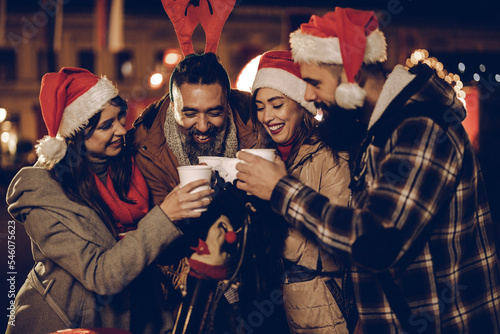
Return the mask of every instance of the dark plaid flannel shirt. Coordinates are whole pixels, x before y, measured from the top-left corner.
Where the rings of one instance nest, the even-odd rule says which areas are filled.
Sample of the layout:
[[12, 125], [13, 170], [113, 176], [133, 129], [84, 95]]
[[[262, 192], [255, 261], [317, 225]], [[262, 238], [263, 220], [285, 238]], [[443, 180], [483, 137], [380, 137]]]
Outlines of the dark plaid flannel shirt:
[[[387, 267], [393, 276], [412, 312], [409, 322], [417, 333], [499, 333], [500, 310], [500, 276], [491, 218], [479, 165], [467, 135], [459, 120], [444, 130], [429, 118], [418, 117], [405, 120], [393, 131], [385, 145], [380, 149], [371, 144], [367, 146], [362, 163], [365, 170], [365, 187], [355, 194], [352, 208], [329, 204], [328, 200], [290, 176], [281, 179], [272, 193], [271, 204], [275, 211], [281, 213], [294, 227], [312, 231], [324, 247], [332, 252], [347, 253], [353, 261], [352, 275], [360, 318], [365, 333], [404, 333], [373, 273], [382, 268], [365, 261], [362, 265], [353, 258], [353, 245], [358, 237], [368, 234], [378, 227], [395, 228], [403, 237], [403, 244], [394, 260]], [[419, 255], [406, 265], [396, 263], [419, 237], [424, 237], [425, 245]], [[432, 232], [426, 234], [422, 231], [433, 218], [438, 219]], [[391, 240], [380, 239], [380, 247], [390, 245]], [[423, 96], [411, 96], [416, 101]]]

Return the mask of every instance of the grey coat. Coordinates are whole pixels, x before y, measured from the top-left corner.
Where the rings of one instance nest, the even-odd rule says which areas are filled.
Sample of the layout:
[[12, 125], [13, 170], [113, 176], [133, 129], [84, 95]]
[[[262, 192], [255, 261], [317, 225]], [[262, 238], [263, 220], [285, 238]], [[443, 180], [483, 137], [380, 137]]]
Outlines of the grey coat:
[[[139, 294], [148, 294], [152, 284], [131, 284], [155, 259], [171, 242], [182, 234], [157, 205], [139, 222], [137, 231], [128, 232], [125, 238], [117, 242], [96, 213], [88, 207], [69, 200], [58, 183], [51, 177], [46, 169], [37, 167], [28, 167], [22, 169], [12, 180], [7, 193], [8, 210], [14, 219], [23, 224], [30, 238], [35, 265], [15, 299], [15, 327], [9, 326], [6, 333], [48, 333], [65, 328], [93, 327], [112, 328], [131, 330], [131, 286], [143, 289]], [[169, 312], [159, 312], [158, 317], [149, 319], [148, 329], [141, 329], [141, 333], [163, 333], [158, 324], [165, 329], [172, 328], [172, 318]]]

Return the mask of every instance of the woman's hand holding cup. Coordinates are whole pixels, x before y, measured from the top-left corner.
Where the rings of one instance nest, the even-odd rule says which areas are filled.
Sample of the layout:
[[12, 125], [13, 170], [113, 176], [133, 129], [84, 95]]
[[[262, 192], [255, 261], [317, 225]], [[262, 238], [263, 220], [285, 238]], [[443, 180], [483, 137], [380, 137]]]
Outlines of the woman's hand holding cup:
[[[164, 211], [171, 221], [181, 220], [187, 218], [195, 218], [200, 217], [202, 212], [206, 210], [206, 207], [210, 204], [211, 200], [210, 195], [215, 192], [210, 187], [210, 183], [205, 179], [198, 179], [183, 186], [179, 185], [172, 190], [166, 197], [164, 201], [160, 204], [160, 208]], [[205, 187], [205, 189], [197, 192], [192, 192], [198, 188]]]

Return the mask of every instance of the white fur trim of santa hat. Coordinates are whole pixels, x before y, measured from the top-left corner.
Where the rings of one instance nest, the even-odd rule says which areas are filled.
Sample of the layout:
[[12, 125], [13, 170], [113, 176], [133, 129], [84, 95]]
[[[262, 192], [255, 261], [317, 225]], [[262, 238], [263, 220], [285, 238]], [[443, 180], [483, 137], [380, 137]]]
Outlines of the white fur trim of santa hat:
[[64, 108], [62, 119], [56, 137], [44, 136], [35, 147], [40, 162], [44, 165], [50, 168], [64, 158], [67, 150], [66, 138], [74, 134], [79, 130], [85, 127], [88, 123], [89, 119], [101, 110], [106, 107], [110, 100], [118, 95], [118, 89], [105, 77], [101, 77], [94, 86], [93, 86], [69, 105]]
[[62, 118], [58, 133], [61, 137], [66, 138], [74, 134], [88, 124], [89, 119], [102, 109], [105, 108], [110, 100], [118, 95], [118, 89], [105, 77], [101, 77], [98, 82], [64, 109]]
[[338, 106], [345, 109], [352, 110], [363, 106], [367, 92], [356, 83], [342, 83], [336, 88], [335, 95], [335, 101]]
[[259, 88], [271, 88], [276, 90], [298, 103], [312, 114], [316, 116], [317, 110], [313, 102], [307, 102], [304, 98], [306, 87], [305, 81], [304, 81], [288, 71], [276, 68], [268, 67], [259, 69], [254, 80], [252, 88], [252, 94]]
[[[302, 33], [300, 29], [290, 33], [290, 44], [294, 61], [301, 63], [313, 63], [318, 64], [322, 63], [329, 64], [343, 64], [339, 40], [337, 37], [320, 37]], [[387, 58], [385, 35], [377, 29], [367, 36], [364, 58], [364, 63], [368, 64], [378, 62], [384, 62]]]

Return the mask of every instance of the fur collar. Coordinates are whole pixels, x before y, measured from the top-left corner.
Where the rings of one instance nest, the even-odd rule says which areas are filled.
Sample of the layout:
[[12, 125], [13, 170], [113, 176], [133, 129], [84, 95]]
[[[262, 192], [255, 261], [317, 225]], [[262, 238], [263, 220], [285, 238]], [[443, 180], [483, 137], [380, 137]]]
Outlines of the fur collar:
[[382, 115], [392, 101], [416, 76], [410, 73], [401, 65], [397, 65], [389, 75], [384, 85], [381, 93], [378, 99], [373, 111], [369, 122], [368, 129], [370, 129]]
[[[178, 125], [175, 119], [172, 104], [170, 104], [167, 111], [164, 129], [167, 144], [176, 157], [180, 166], [186, 166], [191, 164], [187, 155], [183, 149]], [[228, 121], [226, 125], [226, 133], [222, 152], [222, 156], [231, 158], [235, 157], [238, 150], [238, 145], [237, 132], [231, 107], [228, 107]]]

